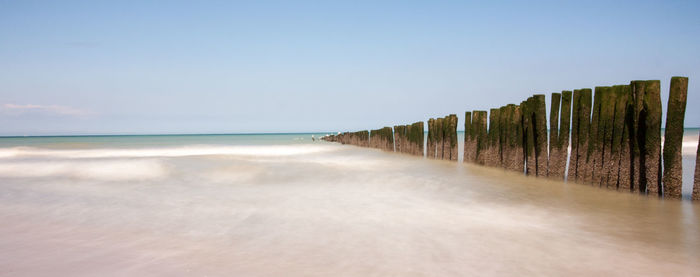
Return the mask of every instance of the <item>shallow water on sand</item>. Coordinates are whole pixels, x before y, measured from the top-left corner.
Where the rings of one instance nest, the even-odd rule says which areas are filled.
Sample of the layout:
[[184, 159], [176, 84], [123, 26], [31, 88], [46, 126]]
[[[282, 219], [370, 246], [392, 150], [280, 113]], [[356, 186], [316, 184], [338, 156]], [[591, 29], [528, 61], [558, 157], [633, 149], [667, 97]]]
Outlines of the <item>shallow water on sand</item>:
[[197, 276], [206, 274], [220, 276], [419, 276], [512, 275], [692, 276], [700, 272], [700, 205], [687, 201], [665, 200], [542, 179], [530, 178], [496, 169], [433, 160], [351, 146], [309, 141], [310, 135], [289, 135], [262, 143], [251, 143], [249, 138], [151, 138], [117, 139], [97, 142], [83, 138], [63, 141], [5, 142], [0, 148], [0, 265], [0, 276], [125, 276]]

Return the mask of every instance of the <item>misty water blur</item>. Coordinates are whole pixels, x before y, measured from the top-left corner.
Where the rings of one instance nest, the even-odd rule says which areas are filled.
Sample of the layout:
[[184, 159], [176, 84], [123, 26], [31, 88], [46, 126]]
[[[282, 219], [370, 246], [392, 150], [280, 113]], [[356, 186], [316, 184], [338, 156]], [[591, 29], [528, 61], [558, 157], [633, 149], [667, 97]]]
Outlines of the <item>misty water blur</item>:
[[[691, 276], [700, 272], [700, 205], [688, 201], [666, 200], [525, 176], [500, 170], [317, 141], [312, 143], [310, 134], [242, 136], [177, 136], [0, 138], [0, 276], [127, 276], [197, 276], [201, 275], [234, 276], [419, 276], [518, 275]], [[697, 135], [688, 134], [684, 148], [684, 181], [693, 173]]]

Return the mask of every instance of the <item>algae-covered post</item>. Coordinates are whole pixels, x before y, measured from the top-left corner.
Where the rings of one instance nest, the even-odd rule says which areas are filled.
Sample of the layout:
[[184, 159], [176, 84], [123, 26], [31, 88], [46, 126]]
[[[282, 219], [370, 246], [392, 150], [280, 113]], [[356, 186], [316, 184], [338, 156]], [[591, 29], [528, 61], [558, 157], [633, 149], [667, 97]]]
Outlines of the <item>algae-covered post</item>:
[[630, 85], [631, 89], [631, 101], [632, 116], [629, 129], [630, 141], [631, 169], [631, 178], [630, 182], [631, 190], [640, 193], [644, 192], [645, 187], [641, 187], [641, 166], [642, 154], [640, 150], [640, 145], [644, 145], [643, 138], [640, 134], [640, 131], [643, 127], [642, 120], [640, 120], [640, 115], [643, 109], [644, 89], [645, 85], [645, 81], [631, 81]]
[[600, 125], [602, 133], [602, 157], [598, 172], [600, 172], [600, 178], [598, 178], [597, 183], [602, 187], [608, 188], [608, 178], [612, 170], [612, 162], [611, 162], [613, 154], [612, 150], [613, 138], [615, 104], [617, 95], [614, 87], [607, 87], [602, 96], [601, 108]]
[[699, 135], [698, 145], [696, 153], [696, 163], [694, 179], [694, 185], [692, 190], [692, 194], [691, 196], [692, 200], [700, 200], [700, 137]]
[[455, 114], [451, 114], [445, 118], [447, 128], [445, 130], [445, 139], [449, 142], [445, 144], [449, 150], [449, 158], [445, 157], [447, 159], [457, 161], [458, 159], [458, 144], [457, 129], [458, 119]]
[[426, 157], [431, 159], [435, 159], [436, 157], [436, 138], [435, 119], [431, 117], [428, 121], [428, 136], [426, 144]]
[[422, 121], [420, 122], [416, 122], [408, 126], [409, 127], [406, 133], [407, 135], [409, 154], [422, 156], [423, 154], [424, 129], [424, 125]]
[[625, 111], [620, 114], [623, 118], [621, 123], [622, 127], [622, 134], [619, 153], [620, 153], [619, 160], [618, 189], [625, 191], [633, 191], [634, 188], [632, 184], [632, 176], [633, 172], [632, 167], [633, 160], [632, 155], [631, 135], [633, 127], [634, 100], [633, 99], [632, 89], [630, 85], [626, 85], [622, 87], [622, 99], [618, 102]]
[[403, 146], [404, 148], [403, 142], [405, 131], [405, 126], [401, 125], [395, 125], [394, 128], [394, 141], [395, 151], [401, 153], [404, 151]]
[[500, 161], [498, 166], [505, 168], [504, 156], [507, 152], [507, 146], [508, 122], [509, 124], [508, 115], [508, 106], [503, 106], [499, 108], [499, 134], [498, 151], [499, 155], [498, 160]]
[[592, 90], [588, 88], [578, 90], [579, 98], [578, 120], [577, 121], [579, 125], [576, 129], [578, 130], [577, 149], [577, 163], [576, 176], [575, 180], [580, 182], [585, 181], [586, 171], [590, 166], [588, 161], [589, 151], [589, 146], [591, 142], [590, 131], [591, 133], [591, 122]]
[[512, 162], [511, 170], [517, 171], [523, 173], [525, 165], [524, 161], [523, 132], [523, 116], [521, 106], [513, 105], [513, 115], [510, 122], [512, 131], [511, 139], [512, 141]]
[[474, 158], [476, 163], [484, 165], [484, 157], [483, 153], [486, 148], [487, 144], [487, 111], [474, 111], [473, 114], [472, 124], [472, 128], [475, 133], [476, 137], [476, 153]]
[[551, 102], [549, 124], [550, 128], [549, 135], [549, 148], [548, 171], [547, 176], [552, 177], [556, 177], [556, 173], [558, 153], [557, 148], [558, 144], [559, 128], [559, 114], [561, 97], [561, 93], [552, 93], [551, 98]]
[[546, 176], [547, 174], [548, 157], [547, 140], [547, 128], [545, 95], [541, 94], [533, 95], [534, 113], [534, 124], [535, 146], [535, 152], [537, 167], [537, 176]]
[[436, 132], [435, 131], [436, 138], [435, 136], [437, 148], [436, 155], [436, 159], [444, 159], [445, 147], [445, 142], [444, 133], [445, 127], [444, 118], [437, 118], [435, 122]]
[[465, 120], [464, 118], [465, 123], [464, 140], [464, 147], [463, 162], [474, 162], [474, 158], [476, 153], [476, 145], [475, 134], [472, 128], [472, 112], [465, 112]]
[[[628, 97], [630, 89], [628, 85], [617, 85], [613, 87], [614, 103], [610, 103], [613, 105], [612, 122], [612, 129], [610, 153], [609, 161], [607, 178], [605, 182], [608, 188], [614, 189], [618, 189], [621, 172], [621, 166], [622, 146], [627, 144], [623, 143], [624, 136], [625, 122], [627, 111]], [[626, 174], [629, 174], [627, 169]], [[629, 188], [627, 184], [627, 189]]]
[[680, 198], [682, 195], [682, 144], [684, 129], [684, 118], [686, 107], [688, 78], [684, 77], [672, 77], [670, 87], [663, 150], [663, 193], [664, 197]]
[[579, 152], [585, 149], [579, 147], [579, 138], [587, 135], [580, 135], [580, 120], [579, 120], [581, 112], [580, 111], [581, 106], [580, 102], [581, 94], [580, 90], [574, 90], [573, 96], [572, 111], [571, 141], [571, 154], [569, 160], [569, 166], [567, 176], [567, 180], [572, 181], [576, 181], [578, 178], [578, 174], [579, 168], [583, 167], [579, 165], [581, 155], [582, 156]]
[[567, 156], [568, 152], [570, 124], [572, 95], [571, 91], [563, 91], [561, 94], [557, 93], [552, 93], [552, 103], [550, 115], [550, 147], [548, 172], [548, 176], [553, 178], [562, 179], [565, 177]]
[[360, 138], [360, 142], [358, 145], [362, 147], [369, 147], [369, 132], [368, 130], [364, 130], [358, 132]]
[[639, 130], [638, 136], [642, 136], [644, 145], [639, 146], [643, 156], [641, 163], [642, 177], [640, 181], [645, 188], [648, 195], [660, 195], [662, 191], [661, 188], [661, 129], [662, 107], [660, 95], [660, 81], [655, 80], [645, 82], [643, 106], [643, 109], [640, 115], [639, 121], [645, 126]]
[[488, 143], [487, 148], [485, 152], [485, 165], [494, 167], [500, 164], [499, 156], [500, 158], [500, 153], [498, 153], [499, 129], [500, 113], [500, 109], [490, 109], [489, 119], [488, 134]]
[[534, 107], [534, 100], [532, 96], [525, 101], [521, 103], [521, 107], [523, 107], [523, 122], [524, 140], [523, 147], [524, 145], [525, 163], [525, 171], [527, 175], [536, 175], [537, 166], [536, 166], [535, 143], [533, 107]]

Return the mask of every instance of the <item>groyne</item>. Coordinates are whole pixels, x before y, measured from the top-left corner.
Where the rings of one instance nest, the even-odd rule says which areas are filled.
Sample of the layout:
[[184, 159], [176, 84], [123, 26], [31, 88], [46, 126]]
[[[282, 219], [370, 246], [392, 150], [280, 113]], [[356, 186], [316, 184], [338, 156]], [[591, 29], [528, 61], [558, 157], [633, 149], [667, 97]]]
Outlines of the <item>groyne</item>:
[[[510, 104], [486, 111], [478, 110], [465, 112], [464, 123], [463, 162], [502, 168], [532, 176], [552, 178], [609, 189], [669, 198], [682, 198], [682, 152], [683, 128], [687, 98], [688, 77], [672, 77], [670, 82], [663, 150], [661, 142], [662, 107], [659, 80], [635, 80], [627, 84], [578, 89], [552, 93], [548, 134], [545, 94], [536, 94], [517, 104]], [[323, 140], [427, 157], [431, 159], [458, 161], [457, 115], [451, 114], [447, 116], [427, 119], [427, 137], [424, 144], [424, 122], [419, 122], [367, 131], [349, 132], [326, 136]], [[691, 198], [700, 201], [700, 159], [695, 167], [695, 178]]]

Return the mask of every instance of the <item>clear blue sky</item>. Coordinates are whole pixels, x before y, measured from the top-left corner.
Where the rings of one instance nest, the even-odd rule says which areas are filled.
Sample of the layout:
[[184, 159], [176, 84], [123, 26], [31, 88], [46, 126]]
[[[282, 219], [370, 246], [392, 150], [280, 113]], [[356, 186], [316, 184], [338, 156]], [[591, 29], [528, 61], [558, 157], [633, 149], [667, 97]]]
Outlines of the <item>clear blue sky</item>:
[[634, 79], [661, 79], [664, 112], [671, 75], [690, 76], [686, 127], [700, 126], [700, 7], [697, 1], [639, 1], [503, 2], [473, 3], [461, 1], [348, 1], [344, 3], [295, 1], [0, 1], [0, 135], [75, 134], [274, 132], [358, 130], [417, 121], [456, 112], [461, 122], [465, 110], [485, 109], [522, 101], [533, 93], [548, 93], [600, 85], [624, 84]]

